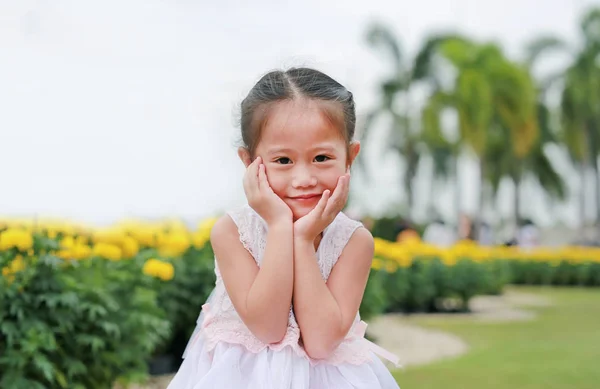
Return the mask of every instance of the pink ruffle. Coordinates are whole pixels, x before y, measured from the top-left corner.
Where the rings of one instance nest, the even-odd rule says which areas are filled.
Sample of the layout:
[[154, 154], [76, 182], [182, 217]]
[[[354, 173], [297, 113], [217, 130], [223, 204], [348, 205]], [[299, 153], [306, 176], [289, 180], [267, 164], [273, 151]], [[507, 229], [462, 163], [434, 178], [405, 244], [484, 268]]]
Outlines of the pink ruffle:
[[[192, 340], [192, 346], [201, 336], [205, 348], [208, 352], [212, 352], [220, 342], [243, 346], [248, 351], [256, 354], [268, 348], [274, 351], [279, 351], [287, 347], [291, 348], [297, 355], [308, 359], [312, 365], [324, 363], [335, 365], [347, 364], [358, 365], [368, 362], [371, 358], [371, 352], [375, 351], [378, 355], [382, 353], [376, 351], [377, 346], [363, 338], [367, 323], [362, 321], [355, 324], [345, 339], [327, 359], [311, 359], [299, 343], [300, 331], [297, 325], [290, 325], [282, 341], [272, 344], [266, 344], [255, 337], [239, 318], [233, 317], [229, 318], [220, 316], [218, 318], [213, 316], [209, 304], [205, 304], [202, 309], [205, 315], [204, 320], [201, 324], [201, 329]], [[393, 361], [394, 355], [380, 348], [388, 357], [381, 355]]]

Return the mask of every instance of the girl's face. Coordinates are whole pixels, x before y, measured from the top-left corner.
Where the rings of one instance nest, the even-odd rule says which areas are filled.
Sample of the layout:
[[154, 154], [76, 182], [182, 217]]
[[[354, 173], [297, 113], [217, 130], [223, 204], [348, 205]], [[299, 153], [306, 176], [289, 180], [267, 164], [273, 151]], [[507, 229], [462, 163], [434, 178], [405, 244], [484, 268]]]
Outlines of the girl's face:
[[333, 193], [339, 177], [346, 173], [360, 150], [359, 142], [352, 142], [348, 148], [340, 128], [329, 119], [318, 101], [301, 99], [276, 103], [271, 109], [261, 131], [261, 136], [255, 152], [255, 157], [260, 156], [265, 166], [268, 180], [273, 190], [291, 209], [295, 220], [307, 215], [317, 204], [323, 192], [328, 189]]

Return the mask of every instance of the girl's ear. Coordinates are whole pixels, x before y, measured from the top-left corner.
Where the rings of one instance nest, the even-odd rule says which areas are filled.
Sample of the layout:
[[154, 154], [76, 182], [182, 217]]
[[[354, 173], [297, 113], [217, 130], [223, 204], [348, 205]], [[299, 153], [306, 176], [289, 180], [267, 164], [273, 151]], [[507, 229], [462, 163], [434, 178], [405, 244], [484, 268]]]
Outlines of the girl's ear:
[[348, 149], [348, 160], [347, 169], [349, 170], [353, 163], [355, 159], [358, 155], [360, 150], [360, 142], [358, 141], [352, 141], [349, 146]]
[[239, 147], [238, 150], [238, 155], [241, 161], [244, 163], [245, 167], [247, 167], [251, 164], [252, 160], [250, 154], [250, 153], [247, 148], [243, 147]]

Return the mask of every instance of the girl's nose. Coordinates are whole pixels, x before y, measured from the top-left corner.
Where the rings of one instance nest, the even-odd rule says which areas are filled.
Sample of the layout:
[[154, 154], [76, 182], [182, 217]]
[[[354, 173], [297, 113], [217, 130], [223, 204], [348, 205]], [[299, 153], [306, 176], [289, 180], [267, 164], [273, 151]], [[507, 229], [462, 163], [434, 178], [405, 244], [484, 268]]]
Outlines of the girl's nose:
[[316, 186], [317, 182], [316, 176], [312, 173], [310, 169], [305, 168], [301, 167], [297, 167], [294, 171], [294, 175], [292, 181], [292, 186], [295, 188], [304, 188]]

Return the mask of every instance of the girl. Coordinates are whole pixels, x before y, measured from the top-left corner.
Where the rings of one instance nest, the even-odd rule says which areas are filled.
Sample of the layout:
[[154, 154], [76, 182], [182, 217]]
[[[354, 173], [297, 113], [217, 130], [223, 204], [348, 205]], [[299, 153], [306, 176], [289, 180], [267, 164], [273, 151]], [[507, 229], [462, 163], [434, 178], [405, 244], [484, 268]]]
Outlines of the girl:
[[211, 236], [215, 257], [216, 286], [201, 312], [196, 329], [184, 354], [184, 362], [167, 389], [243, 388], [288, 389], [399, 388], [391, 374], [373, 351], [393, 359], [389, 354], [364, 338], [365, 323], [360, 321], [358, 311], [369, 273], [373, 254], [373, 238], [367, 230], [341, 213], [348, 196], [350, 167], [359, 152], [360, 144], [353, 140], [355, 125], [355, 108], [352, 94], [329, 76], [313, 69], [302, 68], [285, 71], [273, 71], [262, 77], [241, 104], [241, 132], [244, 145], [237, 152], [247, 168], [243, 183], [248, 205], [224, 216], [214, 226]]

